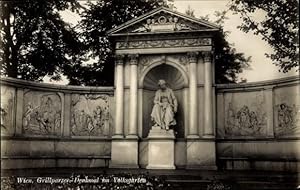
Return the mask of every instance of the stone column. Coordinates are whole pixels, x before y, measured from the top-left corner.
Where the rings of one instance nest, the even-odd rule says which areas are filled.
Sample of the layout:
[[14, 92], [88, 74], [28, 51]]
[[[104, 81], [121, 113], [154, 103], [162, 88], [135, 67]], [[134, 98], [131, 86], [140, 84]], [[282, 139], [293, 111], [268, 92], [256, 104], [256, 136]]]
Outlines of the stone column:
[[116, 57], [115, 76], [115, 89], [116, 87], [115, 93], [116, 113], [115, 124], [114, 137], [118, 137], [122, 138], [123, 137], [123, 133], [124, 113], [124, 70], [124, 66], [123, 68], [124, 62], [124, 55], [117, 55]]
[[[111, 168], [138, 168], [138, 138], [124, 138], [124, 55], [117, 55], [116, 59], [115, 74], [115, 85], [116, 89], [115, 93], [116, 105], [116, 110], [115, 133], [112, 138], [111, 145], [111, 160], [109, 166]], [[137, 88], [136, 84], [133, 84], [136, 77], [132, 75], [130, 85], [130, 112], [133, 112], [132, 107], [137, 107], [135, 106], [137, 99], [134, 104], [133, 102], [136, 96], [132, 96], [132, 94]], [[136, 137], [136, 121], [132, 124], [130, 120], [129, 135], [134, 133]], [[136, 64], [131, 64], [131, 75], [136, 72]], [[136, 117], [134, 112], [135, 115], [129, 114], [130, 119], [131, 121], [132, 116]]]
[[189, 63], [189, 88], [189, 95], [190, 99], [189, 112], [189, 133], [188, 138], [199, 138], [197, 121], [198, 116], [197, 103], [197, 64], [196, 66], [198, 56], [198, 52], [190, 52], [188, 53]]
[[212, 99], [213, 93], [212, 95], [213, 90], [212, 85], [212, 56], [211, 52], [202, 52], [203, 57], [204, 61], [204, 76], [205, 74], [204, 83], [204, 129], [204, 137], [214, 137], [213, 120], [212, 122], [213, 116], [213, 108], [212, 110], [213, 103]]
[[[204, 110], [204, 123], [203, 138], [188, 138], [186, 142], [187, 151], [186, 158], [187, 159], [186, 164], [186, 169], [196, 169], [213, 170], [217, 169], [216, 164], [216, 147], [215, 140], [213, 135], [212, 108], [212, 87], [211, 56], [210, 52], [208, 52], [203, 54], [204, 58], [204, 76], [204, 107], [200, 108]], [[195, 65], [192, 63], [196, 60], [190, 59], [190, 99], [190, 114], [193, 114], [190, 117], [190, 122], [195, 123], [193, 120], [195, 116], [197, 122], [197, 117], [199, 117], [197, 109], [198, 108], [193, 105], [197, 105], [197, 101], [196, 103], [195, 100], [197, 96], [194, 94], [192, 94], [194, 90], [197, 86], [194, 80], [197, 80], [193, 77], [196, 73]], [[190, 135], [196, 136], [195, 133], [198, 135], [198, 125], [194, 126], [190, 124]]]
[[137, 138], [137, 133], [138, 111], [138, 74], [137, 67], [138, 59], [137, 61], [138, 55], [136, 54], [131, 54], [130, 56], [129, 54], [130, 66], [130, 102], [129, 125], [129, 132], [127, 137], [132, 137]]

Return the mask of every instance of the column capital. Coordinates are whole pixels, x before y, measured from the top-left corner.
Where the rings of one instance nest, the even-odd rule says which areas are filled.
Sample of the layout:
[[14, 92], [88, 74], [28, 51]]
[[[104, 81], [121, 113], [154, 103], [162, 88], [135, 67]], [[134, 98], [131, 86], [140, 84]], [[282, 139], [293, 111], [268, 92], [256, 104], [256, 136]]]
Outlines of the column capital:
[[116, 54], [115, 57], [115, 63], [118, 65], [123, 65], [124, 63], [124, 59], [125, 55], [123, 54]]
[[129, 58], [130, 65], [137, 65], [138, 61], [137, 60], [139, 56], [138, 54], [128, 54], [128, 58]]
[[187, 56], [188, 56], [189, 63], [196, 63], [197, 61], [198, 56], [199, 52], [187, 52]]
[[210, 51], [203, 51], [205, 52], [201, 52], [204, 62], [211, 62], [212, 60], [212, 52]]

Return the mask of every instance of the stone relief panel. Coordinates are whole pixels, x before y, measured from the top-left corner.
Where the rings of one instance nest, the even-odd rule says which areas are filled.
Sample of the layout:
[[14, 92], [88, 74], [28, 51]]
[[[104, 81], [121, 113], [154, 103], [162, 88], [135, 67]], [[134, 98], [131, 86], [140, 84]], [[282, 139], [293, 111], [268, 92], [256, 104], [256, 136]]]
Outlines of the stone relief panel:
[[179, 64], [182, 69], [183, 67], [183, 71], [184, 69], [188, 74], [189, 72], [189, 59], [188, 54], [170, 54], [172, 55], [168, 55], [167, 58], [168, 61], [174, 62]]
[[54, 135], [58, 136], [61, 135], [62, 108], [62, 101], [60, 96], [56, 93], [47, 92], [33, 91], [28, 90], [24, 95], [23, 119], [23, 133], [30, 135]]
[[253, 137], [262, 136], [266, 135], [267, 131], [267, 115], [265, 109], [266, 104], [265, 100], [265, 96], [263, 92], [254, 92], [236, 93], [226, 94], [225, 97], [225, 137], [235, 137], [244, 136]]
[[286, 87], [275, 89], [274, 94], [275, 101], [274, 110], [274, 128], [275, 136], [299, 136], [300, 134], [300, 86], [295, 86], [293, 87]]
[[186, 54], [177, 54], [175, 55], [171, 55], [169, 56], [170, 60], [174, 61], [181, 64], [181, 65], [186, 66], [189, 62], [188, 55]]
[[140, 69], [140, 71], [142, 71], [153, 63], [160, 61], [162, 62], [165, 61], [165, 57], [161, 55], [141, 55], [139, 58], [138, 64]]
[[159, 40], [143, 40], [135, 41], [117, 42], [116, 45], [116, 49], [129, 49], [148, 48], [161, 48], [188, 47], [192, 47], [205, 46], [212, 45], [212, 41], [211, 38], [204, 38], [200, 37], [202, 38], [181, 39], [177, 39]]
[[71, 134], [74, 136], [97, 136], [102, 137], [110, 135], [109, 119], [110, 115], [109, 110], [109, 95], [86, 94], [82, 95], [76, 94], [72, 94], [71, 117]]
[[1, 86], [1, 128], [1, 134], [6, 135], [13, 135], [15, 130], [13, 125], [14, 114], [14, 110], [15, 102], [14, 104], [15, 96], [15, 89], [11, 87], [3, 86]]

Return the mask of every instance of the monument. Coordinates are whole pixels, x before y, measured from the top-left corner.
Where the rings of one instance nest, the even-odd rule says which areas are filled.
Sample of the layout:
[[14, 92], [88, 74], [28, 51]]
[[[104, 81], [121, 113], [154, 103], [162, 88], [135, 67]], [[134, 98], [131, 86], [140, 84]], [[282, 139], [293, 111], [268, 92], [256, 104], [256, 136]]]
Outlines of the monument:
[[189, 169], [216, 169], [217, 164], [219, 169], [237, 170], [246, 169], [289, 171], [298, 172], [300, 160], [299, 148], [300, 144], [300, 77], [296, 76], [273, 80], [238, 84], [214, 84], [214, 35], [220, 28], [213, 24], [161, 7], [112, 29], [109, 33], [115, 48], [115, 87], [98, 87], [64, 86], [32, 82], [9, 78], [0, 78], [1, 86], [1, 169], [51, 168], [108, 168]]
[[158, 83], [160, 89], [156, 91], [154, 100], [154, 104], [151, 115], [152, 120], [154, 124], [150, 130], [148, 137], [148, 162], [147, 169], [175, 169], [174, 160], [174, 141], [175, 137], [174, 132], [170, 127], [176, 125], [176, 121], [174, 117], [177, 110], [178, 105], [177, 104], [177, 100], [172, 90], [167, 87], [166, 81], [161, 79]]
[[[112, 139], [112, 150], [110, 167], [137, 167], [174, 169], [178, 160], [186, 159], [186, 168], [195, 168], [216, 169], [214, 120], [215, 114], [213, 109], [214, 101], [214, 82], [213, 41], [215, 32], [219, 31], [219, 27], [211, 23], [179, 13], [164, 7], [160, 7], [146, 14], [125, 23], [109, 31], [108, 34], [114, 42], [116, 59], [115, 72], [115, 98], [116, 107], [115, 130]], [[183, 158], [175, 159], [176, 155]], [[157, 91], [157, 82], [160, 87]], [[167, 80], [169, 87], [165, 86]], [[184, 139], [185, 143], [179, 139]], [[122, 161], [119, 160], [122, 155]]]

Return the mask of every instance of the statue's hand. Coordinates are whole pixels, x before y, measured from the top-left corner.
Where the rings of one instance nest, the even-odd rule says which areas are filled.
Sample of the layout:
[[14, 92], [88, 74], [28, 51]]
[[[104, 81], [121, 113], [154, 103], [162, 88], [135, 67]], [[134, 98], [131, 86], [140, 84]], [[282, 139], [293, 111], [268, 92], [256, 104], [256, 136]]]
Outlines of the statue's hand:
[[160, 106], [161, 106], [161, 103], [157, 101], [155, 101], [154, 104], [156, 104]]
[[177, 106], [176, 108], [173, 104], [172, 107], [175, 114], [177, 111]]

